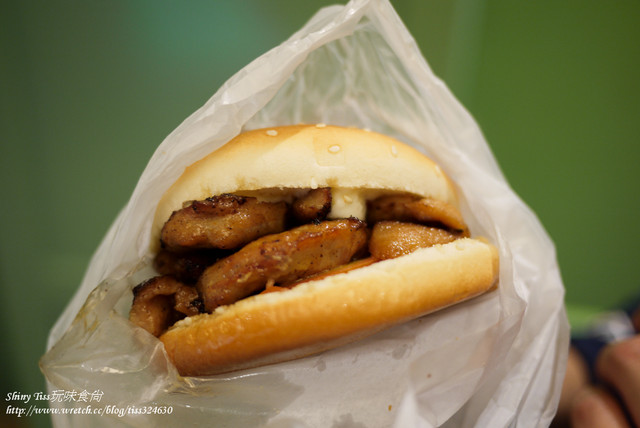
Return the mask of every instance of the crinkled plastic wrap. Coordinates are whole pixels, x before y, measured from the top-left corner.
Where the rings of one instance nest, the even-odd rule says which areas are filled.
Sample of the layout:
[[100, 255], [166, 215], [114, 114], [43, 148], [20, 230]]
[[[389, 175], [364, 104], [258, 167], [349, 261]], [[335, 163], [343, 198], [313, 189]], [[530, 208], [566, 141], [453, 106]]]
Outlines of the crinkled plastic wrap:
[[[171, 414], [54, 415], [55, 427], [171, 426], [175, 425], [284, 428], [293, 427], [547, 427], [555, 413], [565, 366], [569, 330], [563, 303], [564, 293], [553, 244], [534, 214], [510, 189], [474, 120], [430, 69], [414, 41], [387, 0], [354, 0], [348, 4], [321, 9], [300, 31], [238, 72], [206, 103], [165, 139], [151, 158], [132, 195], [95, 253], [81, 286], [49, 335], [48, 351], [40, 363], [51, 390], [101, 391], [102, 399], [92, 407], [171, 406]], [[499, 247], [501, 263], [498, 289], [473, 300], [396, 327], [350, 345], [296, 361], [206, 378], [181, 378], [172, 366], [158, 340], [127, 321], [134, 284], [151, 275], [149, 246], [150, 226], [157, 199], [190, 163], [217, 148], [244, 129], [304, 122], [355, 126], [386, 133], [420, 149], [439, 163], [458, 185], [464, 214], [473, 233], [485, 236]], [[67, 401], [50, 403], [55, 408], [86, 407], [86, 403]]]

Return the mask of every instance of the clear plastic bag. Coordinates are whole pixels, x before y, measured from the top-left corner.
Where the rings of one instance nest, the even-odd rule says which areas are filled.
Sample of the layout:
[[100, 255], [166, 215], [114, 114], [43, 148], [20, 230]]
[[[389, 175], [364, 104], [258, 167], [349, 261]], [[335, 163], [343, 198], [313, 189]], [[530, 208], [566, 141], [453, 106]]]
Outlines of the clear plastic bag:
[[[55, 427], [188, 425], [255, 427], [467, 427], [548, 426], [555, 413], [565, 366], [569, 330], [564, 309], [564, 293], [553, 244], [532, 211], [517, 196], [508, 185], [476, 123], [431, 70], [388, 0], [355, 0], [345, 5], [321, 9], [300, 31], [238, 72], [204, 105], [172, 132], [154, 153], [133, 194], [96, 251], [81, 286], [49, 335], [48, 351], [40, 362], [51, 391], [101, 391], [101, 402], [92, 403], [98, 414], [54, 414]], [[386, 133], [418, 148], [437, 161], [458, 185], [463, 213], [475, 235], [484, 235], [499, 247], [501, 260], [499, 289], [483, 296], [383, 332], [359, 342], [304, 359], [230, 374], [204, 378], [180, 378], [168, 360], [159, 341], [127, 322], [132, 287], [150, 274], [149, 233], [156, 201], [185, 167], [245, 129], [302, 122], [354, 126]], [[55, 409], [85, 409], [88, 403], [69, 400], [50, 403]]]

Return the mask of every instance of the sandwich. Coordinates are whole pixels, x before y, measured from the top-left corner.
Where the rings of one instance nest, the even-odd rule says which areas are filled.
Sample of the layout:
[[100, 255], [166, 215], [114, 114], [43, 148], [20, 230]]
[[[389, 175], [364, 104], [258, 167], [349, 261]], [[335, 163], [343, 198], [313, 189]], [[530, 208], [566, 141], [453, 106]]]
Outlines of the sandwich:
[[150, 243], [157, 275], [134, 287], [129, 320], [159, 339], [181, 376], [207, 376], [291, 360], [322, 352], [483, 294], [497, 286], [499, 261], [497, 247], [470, 231], [460, 211], [455, 184], [436, 163], [416, 149], [393, 138], [368, 130], [319, 124], [284, 126], [246, 131], [188, 167], [158, 201], [152, 226]]

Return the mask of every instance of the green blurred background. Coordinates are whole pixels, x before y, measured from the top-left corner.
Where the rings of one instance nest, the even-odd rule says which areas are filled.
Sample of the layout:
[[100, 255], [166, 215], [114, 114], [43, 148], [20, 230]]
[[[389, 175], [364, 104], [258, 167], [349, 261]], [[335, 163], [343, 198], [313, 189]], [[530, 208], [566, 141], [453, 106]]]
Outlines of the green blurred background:
[[[37, 366], [49, 330], [79, 284], [89, 259], [121, 207], [125, 204], [155, 147], [184, 119], [203, 104], [231, 75], [300, 28], [319, 7], [336, 1], [164, 1], [160, 0], [58, 1], [3, 1], [0, 16], [0, 84], [2, 89], [1, 140], [2, 215], [0, 248], [1, 354], [0, 394], [5, 399], [7, 391], [45, 392], [44, 381]], [[536, 1], [453, 0], [399, 1], [392, 2], [435, 71], [476, 118], [514, 190], [533, 208], [554, 240], [567, 292], [566, 299], [572, 324], [579, 328], [593, 313], [621, 302], [640, 288], [636, 274], [640, 237], [635, 221], [640, 210], [638, 169], [640, 125], [640, 3], [636, 0]], [[47, 417], [17, 418], [0, 415], [0, 425], [49, 426]]]

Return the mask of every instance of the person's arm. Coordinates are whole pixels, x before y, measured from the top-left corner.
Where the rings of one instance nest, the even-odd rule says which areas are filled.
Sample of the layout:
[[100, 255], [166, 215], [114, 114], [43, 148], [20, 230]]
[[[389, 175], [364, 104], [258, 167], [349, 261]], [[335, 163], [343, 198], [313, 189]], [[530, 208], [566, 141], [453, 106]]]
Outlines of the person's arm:
[[[571, 348], [561, 398], [554, 426], [569, 426], [573, 428], [610, 427], [632, 427], [632, 422], [640, 428], [640, 333], [630, 338], [609, 344], [598, 354], [595, 364], [596, 386], [591, 381], [587, 365], [579, 352]], [[640, 310], [636, 310], [633, 316], [633, 321], [636, 331], [640, 331]]]

